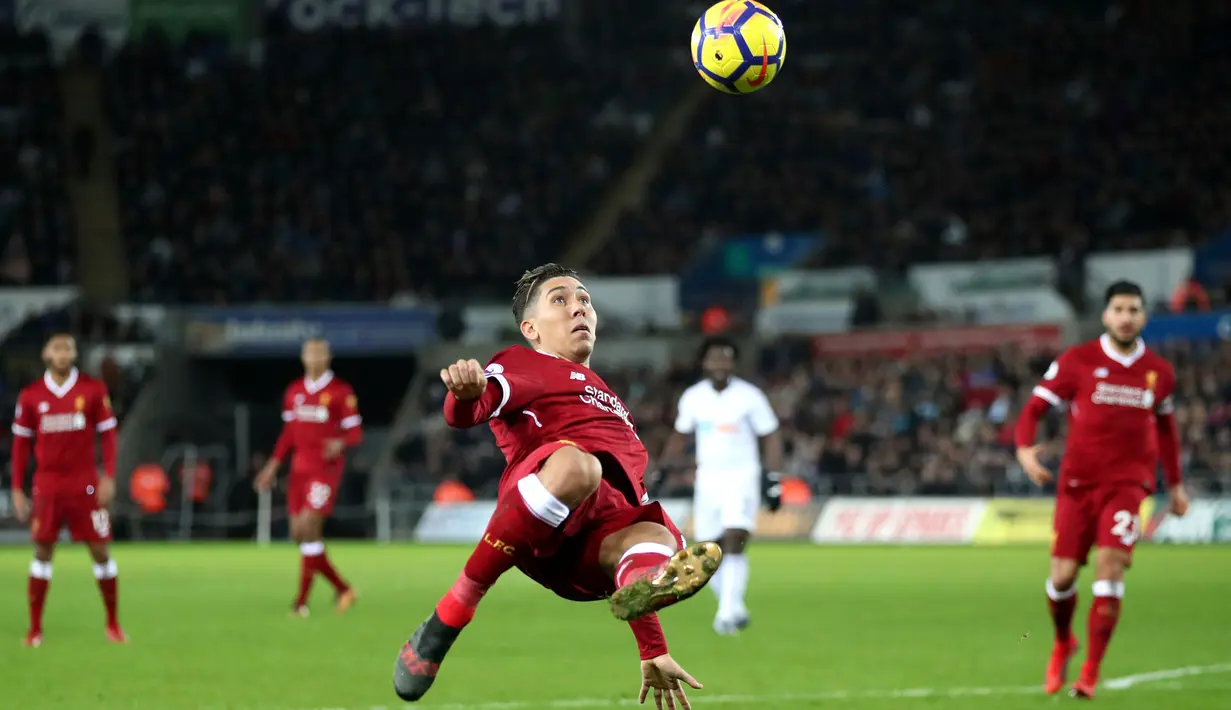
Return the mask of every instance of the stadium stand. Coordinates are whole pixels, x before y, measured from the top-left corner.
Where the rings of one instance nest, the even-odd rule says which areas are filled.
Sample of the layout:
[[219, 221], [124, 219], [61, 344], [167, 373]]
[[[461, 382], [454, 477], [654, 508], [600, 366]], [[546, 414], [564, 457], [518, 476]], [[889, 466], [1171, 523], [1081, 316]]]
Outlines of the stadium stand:
[[[259, 64], [205, 40], [176, 47], [153, 38], [124, 48], [109, 67], [109, 109], [121, 149], [119, 173], [135, 294], [141, 301], [230, 303], [258, 300], [385, 300], [402, 291], [432, 296], [481, 295], [489, 285], [506, 284], [528, 264], [557, 257], [562, 243], [601, 195], [605, 183], [625, 167], [658, 110], [689, 76], [646, 84], [643, 71], [662, 60], [667, 32], [637, 13], [621, 14], [586, 41], [586, 47], [568, 46], [555, 26], [403, 34], [360, 30], [284, 35], [267, 40]], [[620, 26], [635, 21], [645, 44], [618, 47]], [[653, 17], [659, 14], [651, 3], [637, 2]]]
[[[913, 360], [866, 358], [812, 358], [806, 342], [784, 340], [764, 346], [758, 374], [782, 423], [789, 473], [806, 481], [815, 493], [882, 496], [905, 495], [1039, 495], [1014, 461], [1012, 425], [1051, 356], [1028, 357], [1014, 348], [987, 355], [921, 357]], [[1231, 493], [1231, 345], [1216, 346], [1173, 345], [1162, 349], [1181, 374], [1177, 395], [1177, 416], [1190, 483], [1199, 493]], [[504, 462], [487, 429], [456, 431], [447, 429], [439, 412], [444, 389], [433, 386], [423, 400], [423, 429], [400, 447], [401, 471], [428, 488], [454, 476], [480, 496], [492, 496]], [[674, 405], [694, 374], [686, 367], [603, 373], [616, 392], [622, 392], [651, 455], [660, 452], [674, 421]], [[691, 470], [663, 470], [657, 493], [662, 496], [691, 495]], [[1045, 429], [1047, 458], [1054, 464], [1063, 452], [1064, 416], [1054, 412]]]
[[1225, 53], [1226, 5], [1188, 0], [1173, 7], [1137, 2], [1109, 5], [1055, 1], [916, 4], [892, 1], [853, 3], [786, 0], [777, 9], [789, 22], [790, 45], [787, 68], [770, 91], [732, 101], [715, 95], [667, 160], [643, 207], [630, 211], [596, 263], [613, 272], [675, 271], [714, 239], [741, 234], [824, 230], [825, 247], [812, 261], [819, 266], [871, 265], [888, 269], [913, 263], [1183, 245], [1199, 242], [1227, 224], [1227, 134], [1231, 105], [1221, 99], [1230, 69]]
[[0, 161], [0, 285], [9, 286], [58, 284], [73, 281], [73, 224], [64, 183], [67, 167], [63, 148], [63, 110], [45, 37], [39, 34], [20, 35], [0, 30], [0, 154], [10, 157]]

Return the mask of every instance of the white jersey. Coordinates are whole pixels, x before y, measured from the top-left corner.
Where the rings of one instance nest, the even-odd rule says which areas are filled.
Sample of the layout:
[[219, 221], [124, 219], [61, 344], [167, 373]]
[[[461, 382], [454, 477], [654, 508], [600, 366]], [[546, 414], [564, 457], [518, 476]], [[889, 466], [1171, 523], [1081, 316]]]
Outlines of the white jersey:
[[734, 376], [722, 391], [716, 390], [708, 379], [687, 388], [679, 400], [675, 429], [682, 434], [695, 434], [697, 469], [702, 470], [760, 470], [759, 438], [778, 430], [778, 421], [765, 394], [754, 385]]

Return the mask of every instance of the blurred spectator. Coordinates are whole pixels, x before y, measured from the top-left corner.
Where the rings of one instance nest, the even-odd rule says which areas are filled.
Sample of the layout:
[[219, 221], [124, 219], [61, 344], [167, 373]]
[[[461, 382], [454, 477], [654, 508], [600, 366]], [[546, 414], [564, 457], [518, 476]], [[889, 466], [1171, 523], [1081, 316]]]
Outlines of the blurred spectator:
[[[804, 349], [777, 342], [771, 348], [794, 355], [759, 373], [779, 417], [786, 446], [787, 475], [799, 477], [820, 494], [895, 495], [1029, 495], [1039, 493], [1016, 465], [1012, 432], [1016, 417], [1051, 358], [1029, 358], [1012, 349], [985, 355], [950, 355], [899, 360], [871, 357], [812, 360]], [[1215, 347], [1172, 346], [1163, 350], [1179, 372], [1176, 401], [1185, 467], [1194, 490], [1231, 494], [1231, 342]], [[479, 495], [491, 497], [504, 463], [486, 427], [459, 433], [444, 426], [439, 411], [444, 391], [436, 387], [424, 400], [424, 433], [431, 453], [419, 460], [416, 449], [402, 448], [403, 469], [410, 479], [430, 487], [456, 476]], [[672, 425], [676, 400], [693, 375], [687, 368], [603, 372], [604, 377], [630, 408], [651, 458], [659, 453]], [[687, 467], [651, 471], [648, 477], [658, 496], [691, 494], [692, 470]], [[1054, 411], [1041, 429], [1046, 462], [1054, 467], [1063, 451], [1064, 414]]]

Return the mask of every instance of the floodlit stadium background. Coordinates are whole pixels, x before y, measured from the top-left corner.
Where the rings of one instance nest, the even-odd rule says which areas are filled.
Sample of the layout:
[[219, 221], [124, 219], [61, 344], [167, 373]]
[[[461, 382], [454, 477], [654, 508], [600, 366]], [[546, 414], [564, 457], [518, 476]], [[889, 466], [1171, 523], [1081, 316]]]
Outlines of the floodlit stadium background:
[[[602, 320], [595, 366], [630, 407], [651, 454], [661, 448], [702, 331], [728, 331], [744, 344], [743, 374], [766, 387], [786, 432], [790, 499], [781, 514], [763, 516], [751, 554], [753, 627], [735, 640], [712, 637], [708, 594], [663, 616], [675, 656], [709, 687], [693, 696], [697, 706], [915, 708], [1033, 707], [1049, 643], [1043, 593], [1051, 502], [1014, 465], [1009, 429], [1033, 382], [1060, 348], [1097, 334], [1101, 290], [1117, 277], [1141, 283], [1154, 312], [1145, 336], [1177, 365], [1185, 471], [1197, 500], [1184, 521], [1152, 516], [1105, 673], [1120, 707], [1226, 708], [1231, 702], [1231, 643], [1223, 632], [1231, 523], [1231, 213], [1229, 12], [1221, 3], [776, 1], [791, 47], [782, 75], [755, 97], [725, 97], [705, 87], [690, 67], [686, 37], [703, 5], [629, 0], [0, 0], [0, 411], [8, 417], [19, 388], [40, 374], [39, 347], [53, 329], [78, 335], [83, 368], [107, 381], [122, 423], [116, 530], [128, 648], [104, 647], [88, 565], [79, 550], [61, 550], [46, 618], [47, 646], [19, 654], [27, 532], [11, 517], [5, 470], [0, 492], [0, 632], [13, 640], [0, 677], [17, 708], [304, 709], [392, 707], [388, 658], [454, 575], [488, 515], [502, 460], [487, 431], [453, 432], [442, 425], [437, 367], [461, 355], [483, 359], [515, 338], [506, 303], [521, 270], [554, 259], [583, 270]], [[633, 639], [598, 606], [568, 605], [514, 576], [502, 582], [447, 665], [427, 705], [475, 708], [609, 707], [636, 694]], [[296, 624], [284, 618], [296, 571], [280, 495], [256, 497], [250, 482], [277, 437], [279, 393], [299, 373], [296, 352], [305, 336], [328, 337], [338, 355], [334, 369], [357, 388], [367, 430], [329, 529], [333, 555], [362, 595], [353, 615], [332, 619], [320, 584], [314, 618]], [[145, 512], [126, 495], [132, 470], [159, 466], [173, 482], [164, 510]], [[692, 472], [661, 470], [654, 492], [687, 529]], [[1053, 463], [1064, 431], [1058, 418], [1046, 428]]]

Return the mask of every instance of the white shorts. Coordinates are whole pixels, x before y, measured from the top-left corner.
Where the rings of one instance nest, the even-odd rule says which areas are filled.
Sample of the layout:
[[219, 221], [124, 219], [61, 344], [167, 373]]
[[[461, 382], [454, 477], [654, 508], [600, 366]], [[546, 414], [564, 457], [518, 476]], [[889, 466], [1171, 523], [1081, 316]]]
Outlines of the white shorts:
[[757, 514], [760, 508], [761, 498], [760, 469], [709, 471], [701, 469], [697, 473], [694, 492], [693, 527], [693, 538], [703, 541], [717, 540], [725, 530], [733, 529], [755, 531]]

